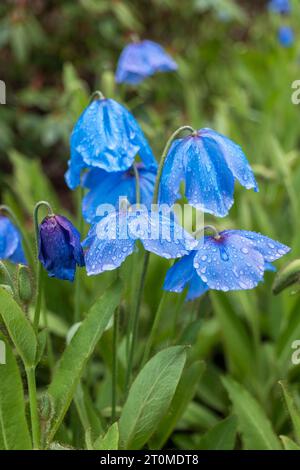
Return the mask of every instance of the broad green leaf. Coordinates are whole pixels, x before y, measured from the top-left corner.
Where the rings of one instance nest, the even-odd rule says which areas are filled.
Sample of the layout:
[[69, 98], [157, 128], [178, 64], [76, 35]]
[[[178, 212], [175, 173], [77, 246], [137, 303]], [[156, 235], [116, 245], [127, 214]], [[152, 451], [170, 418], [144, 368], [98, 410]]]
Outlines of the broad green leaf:
[[197, 446], [197, 449], [202, 450], [233, 450], [235, 445], [236, 436], [237, 430], [237, 420], [235, 416], [229, 416], [229, 417], [220, 422], [205, 434], [201, 438]]
[[127, 400], [122, 411], [119, 424], [120, 436], [120, 445], [122, 449], [139, 449], [148, 441], [155, 431], [160, 421], [167, 411], [174, 395], [186, 360], [186, 346], [174, 346], [161, 351], [154, 356], [144, 367], [140, 372], [131, 386]]
[[119, 436], [119, 434], [118, 423], [114, 423], [108, 430], [105, 435], [102, 435], [97, 438], [92, 447], [96, 450], [118, 450]]
[[300, 412], [296, 405], [292, 395], [291, 394], [286, 383], [282, 381], [279, 382], [279, 383], [282, 389], [290, 417], [291, 421], [293, 425], [294, 432], [297, 442], [300, 443]]
[[287, 450], [293, 450], [291, 451], [298, 450], [299, 452], [300, 448], [293, 440], [292, 441], [289, 437], [285, 436], [280, 436], [280, 438], [283, 444], [284, 449]]
[[244, 447], [249, 450], [280, 450], [281, 446], [277, 437], [273, 430], [269, 420], [261, 406], [242, 385], [230, 378], [223, 378], [223, 383], [228, 392], [234, 408], [235, 413], [238, 419], [238, 428], [242, 434]]
[[53, 379], [49, 387], [48, 392], [54, 404], [54, 413], [48, 437], [48, 441], [52, 440], [69, 407], [86, 364], [88, 360], [91, 356], [99, 340], [115, 310], [120, 301], [121, 289], [121, 283], [115, 282], [92, 307], [84, 320], [64, 352], [54, 373]]
[[168, 412], [164, 418], [160, 422], [156, 432], [151, 440], [151, 448], [156, 449], [161, 449], [172, 433], [176, 426], [176, 425], [183, 414], [190, 401], [192, 401], [197, 389], [197, 387], [205, 368], [205, 363], [202, 361], [197, 361], [188, 367], [183, 373], [172, 401]]
[[80, 420], [85, 431], [88, 432], [92, 440], [96, 439], [96, 438], [100, 433], [103, 429], [100, 418], [93, 405], [91, 398], [89, 397], [88, 390], [80, 383], [78, 384], [74, 397], [74, 400]]
[[2, 430], [0, 440], [0, 446], [7, 450], [30, 450], [32, 447], [31, 440], [25, 413], [25, 404], [23, 386], [19, 369], [14, 355], [12, 350], [4, 336], [0, 332], [0, 340], [5, 342], [6, 364], [0, 364], [0, 427]]
[[36, 354], [37, 350], [37, 339], [34, 331], [30, 323], [27, 319], [24, 313], [9, 293], [4, 289], [0, 287], [0, 315], [15, 346], [24, 363], [27, 367], [31, 367], [35, 365]]

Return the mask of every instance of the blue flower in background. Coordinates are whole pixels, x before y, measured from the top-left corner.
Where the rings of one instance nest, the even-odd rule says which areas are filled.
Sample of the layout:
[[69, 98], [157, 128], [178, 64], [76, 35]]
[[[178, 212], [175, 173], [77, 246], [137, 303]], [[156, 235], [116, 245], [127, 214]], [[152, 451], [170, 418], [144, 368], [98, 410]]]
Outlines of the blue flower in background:
[[4, 216], [0, 216], [0, 260], [8, 260], [14, 263], [19, 264], [27, 264], [26, 261], [22, 246], [21, 236], [18, 230], [8, 218]]
[[42, 264], [48, 273], [50, 277], [54, 277], [59, 279], [73, 281], [75, 276], [76, 266], [84, 266], [84, 260], [83, 251], [80, 242], [80, 234], [70, 221], [63, 216], [57, 215], [52, 215], [45, 218], [40, 225], [39, 230], [39, 259]]
[[270, 0], [268, 6], [270, 11], [281, 14], [289, 14], [291, 10], [290, 0]]
[[[125, 197], [131, 205], [137, 203], [136, 198], [136, 181], [133, 169], [132, 168], [124, 172], [107, 173], [103, 170], [97, 169], [90, 169], [84, 176], [82, 185], [90, 190], [83, 199], [82, 204], [83, 215], [86, 221], [90, 223], [97, 217], [97, 209], [100, 205], [107, 204], [117, 207], [120, 198]], [[147, 170], [143, 164], [136, 164], [139, 175], [140, 193], [140, 203], [149, 208], [152, 202], [154, 188], [156, 175], [156, 169]]]
[[160, 202], [172, 205], [180, 198], [179, 190], [181, 181], [185, 181], [185, 194], [190, 204], [195, 207], [211, 214], [222, 217], [226, 216], [234, 201], [234, 180], [237, 179], [244, 187], [258, 191], [257, 184], [250, 166], [240, 146], [221, 134], [208, 128], [204, 128], [189, 136], [174, 141], [168, 153], [163, 170], [160, 187]]
[[191, 300], [201, 295], [209, 289], [224, 291], [253, 289], [262, 281], [266, 270], [271, 271], [275, 269], [271, 263], [290, 251], [290, 248], [280, 243], [258, 233], [240, 230], [228, 230], [220, 233], [219, 237], [211, 236], [205, 236], [203, 240], [200, 240], [197, 248], [170, 268], [165, 279], [164, 289], [173, 292], [181, 292], [188, 286], [187, 300]]
[[118, 62], [116, 73], [116, 83], [125, 83], [133, 85], [137, 85], [146, 78], [158, 72], [168, 72], [177, 70], [177, 65], [174, 60], [170, 57], [160, 45], [150, 40], [143, 40], [145, 41], [135, 42], [127, 45], [122, 52]]
[[150, 212], [145, 209], [141, 209], [133, 210], [129, 209], [128, 211], [112, 212], [93, 225], [83, 245], [87, 250], [85, 254], [86, 267], [88, 275], [93, 275], [118, 268], [130, 254], [134, 251], [137, 240], [140, 240], [146, 250], [165, 258], [177, 258], [187, 254], [198, 242], [180, 226], [175, 222], [174, 217], [168, 217], [160, 212]]
[[292, 28], [288, 26], [281, 26], [278, 31], [278, 39], [281, 45], [285, 47], [289, 47], [293, 45], [294, 41], [294, 32]]
[[155, 169], [157, 165], [151, 149], [139, 125], [131, 113], [124, 107], [112, 99], [96, 99], [86, 108], [77, 121], [71, 135], [71, 158], [69, 162], [69, 169], [65, 175], [68, 186], [72, 189], [76, 188], [81, 182], [81, 173], [84, 168], [98, 168], [110, 172], [124, 171], [131, 167], [138, 154], [146, 167]]

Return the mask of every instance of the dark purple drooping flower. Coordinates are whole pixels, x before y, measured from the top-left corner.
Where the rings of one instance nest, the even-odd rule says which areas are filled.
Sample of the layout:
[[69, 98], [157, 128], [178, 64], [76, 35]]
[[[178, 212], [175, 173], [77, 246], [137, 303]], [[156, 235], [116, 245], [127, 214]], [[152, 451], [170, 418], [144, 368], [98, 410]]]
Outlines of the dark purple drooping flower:
[[48, 273], [50, 277], [54, 277], [59, 279], [73, 281], [75, 276], [76, 266], [84, 266], [84, 259], [83, 252], [80, 241], [80, 235], [78, 231], [68, 219], [63, 216], [57, 215], [52, 215], [45, 218], [40, 225], [39, 230], [39, 259], [42, 264]]

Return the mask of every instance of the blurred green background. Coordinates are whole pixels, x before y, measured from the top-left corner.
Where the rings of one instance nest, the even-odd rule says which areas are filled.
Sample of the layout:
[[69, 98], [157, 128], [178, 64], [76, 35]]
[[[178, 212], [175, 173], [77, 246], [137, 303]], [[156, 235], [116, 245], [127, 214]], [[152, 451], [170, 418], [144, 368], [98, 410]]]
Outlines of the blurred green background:
[[[291, 103], [292, 83], [300, 77], [300, 9], [298, 0], [293, 1], [292, 15], [284, 17], [268, 12], [265, 1], [195, 0], [140, 0], [132, 1], [80, 0], [76, 1], [14, 0], [0, 3], [0, 79], [6, 82], [8, 104], [0, 106], [0, 196], [2, 201], [12, 206], [26, 225], [31, 229], [30, 215], [35, 201], [47, 198], [58, 212], [75, 216], [75, 195], [67, 189], [64, 178], [69, 152], [69, 135], [75, 121], [87, 103], [90, 93], [96, 89], [124, 103], [139, 121], [158, 159], [168, 136], [179, 126], [189, 124], [196, 128], [211, 127], [227, 135], [241, 145], [255, 171], [260, 187], [258, 195], [237, 185], [234, 207], [226, 219], [206, 218], [219, 228], [236, 228], [259, 231], [292, 247], [292, 252], [282, 263], [298, 257], [300, 253], [300, 215], [299, 198], [300, 176], [300, 140], [299, 107]], [[190, 361], [202, 359], [206, 360], [206, 370], [195, 390], [195, 397], [176, 426], [168, 445], [184, 448], [198, 448], [202, 435], [231, 414], [233, 407], [239, 418], [239, 438], [234, 440], [234, 447], [263, 448], [260, 438], [246, 439], [238, 401], [227, 394], [220, 377], [225, 373], [237, 380], [242, 388], [238, 394], [249, 407], [249, 392], [262, 413], [268, 417], [277, 436], [284, 434], [294, 439], [291, 422], [278, 385], [279, 379], [288, 381], [296, 402], [300, 402], [300, 368], [291, 362], [293, 340], [300, 339], [300, 299], [296, 292], [285, 292], [276, 297], [272, 293], [273, 273], [267, 273], [265, 282], [254, 291], [225, 294], [212, 293], [178, 311], [178, 298], [174, 293], [169, 295], [163, 323], [156, 341], [157, 349], [173, 341], [191, 344]], [[180, 65], [177, 73], [155, 75], [136, 88], [114, 85], [114, 72], [119, 54], [128, 41], [132, 32], [161, 43]], [[72, 322], [73, 286], [50, 279], [47, 284], [47, 307], [57, 355], [63, 348], [66, 331]], [[161, 287], [168, 263], [152, 256], [150, 274], [146, 285], [140, 343], [141, 349], [161, 293]], [[103, 363], [110, 369], [109, 349], [111, 332], [107, 331], [94, 362], [98, 380], [88, 383], [98, 412], [110, 404], [109, 374], [103, 374]], [[90, 306], [92, 298], [105, 289], [112, 275], [108, 274], [92, 279], [85, 279], [81, 305], [83, 312]], [[292, 26], [295, 32], [295, 44], [289, 48], [281, 47], [276, 36], [281, 24]], [[122, 269], [124, 278], [129, 279], [130, 261]], [[40, 381], [48, 382], [47, 370], [40, 369]], [[73, 445], [75, 438], [68, 434], [63, 437]]]

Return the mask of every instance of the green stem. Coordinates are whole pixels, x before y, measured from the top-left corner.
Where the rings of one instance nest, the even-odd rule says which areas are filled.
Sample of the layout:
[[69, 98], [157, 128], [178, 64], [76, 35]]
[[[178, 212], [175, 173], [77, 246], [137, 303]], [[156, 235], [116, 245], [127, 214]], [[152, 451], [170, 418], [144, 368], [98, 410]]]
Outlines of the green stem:
[[38, 411], [37, 392], [36, 387], [35, 372], [35, 368], [31, 367], [32, 368], [26, 368], [26, 372], [28, 387], [29, 399], [30, 409], [31, 421], [32, 435], [33, 445], [34, 449], [39, 449], [40, 445], [40, 427]]
[[[81, 288], [81, 272], [79, 268], [77, 268], [76, 273], [75, 281], [74, 310], [74, 323], [80, 322], [81, 316], [81, 307], [80, 309], [81, 298], [80, 294]], [[81, 186], [78, 191], [77, 210], [77, 221], [79, 233], [81, 234], [83, 233], [84, 225], [82, 214], [82, 201], [84, 193], [84, 190]]]
[[101, 91], [97, 90], [93, 92], [90, 97], [89, 103], [91, 104], [95, 99], [99, 99], [100, 100], [105, 99], [105, 97]]
[[112, 422], [114, 422], [116, 418], [116, 413], [117, 393], [117, 385], [118, 363], [118, 354], [117, 356], [118, 348], [118, 343], [119, 321], [119, 307], [117, 307], [117, 308], [114, 315], [113, 336], [113, 350], [112, 373]]
[[33, 326], [36, 332], [38, 331], [42, 301], [43, 281], [43, 269], [41, 265], [39, 263], [38, 267], [37, 280], [36, 289], [36, 293], [35, 308], [34, 315]]
[[[130, 350], [129, 355], [127, 372], [126, 377], [126, 392], [127, 394], [130, 384], [133, 366], [133, 361], [136, 338], [138, 330], [138, 324], [141, 304], [145, 283], [147, 271], [149, 263], [149, 252], [145, 252], [144, 259], [143, 268], [141, 276], [140, 284], [138, 290], [136, 305], [132, 323], [132, 338]], [[158, 203], [159, 189], [163, 168], [165, 162], [170, 148], [174, 139], [182, 132], [187, 131], [194, 133], [195, 131], [192, 127], [188, 126], [182, 126], [175, 131], [168, 140], [163, 151], [158, 169], [154, 190], [153, 201], [151, 202], [155, 205]]]
[[52, 375], [55, 365], [55, 360], [52, 343], [51, 334], [49, 331], [48, 326], [48, 321], [47, 314], [45, 306], [45, 299], [43, 299], [42, 311], [44, 319], [44, 322], [46, 330], [47, 348], [48, 358], [48, 362], [49, 368]]
[[126, 378], [126, 393], [128, 392], [131, 380], [132, 371], [133, 367], [133, 359], [138, 330], [138, 323], [141, 304], [144, 288], [147, 271], [149, 260], [149, 252], [145, 252], [143, 267], [139, 289], [138, 291], [136, 305], [133, 317], [131, 346], [130, 347], [129, 357]]
[[151, 350], [157, 330], [163, 314], [167, 298], [167, 293], [168, 292], [164, 291], [162, 296], [155, 314], [150, 334], [147, 341], [142, 361], [142, 367], [145, 365], [148, 360], [150, 356]]
[[134, 162], [133, 164], [133, 168], [135, 177], [136, 187], [136, 205], [139, 205], [141, 201], [140, 188], [140, 180], [137, 166]]
[[0, 269], [4, 274], [7, 281], [13, 292], [14, 296], [16, 296], [17, 295], [14, 284], [13, 280], [9, 271], [5, 265], [1, 260], [0, 263]]
[[22, 243], [24, 247], [25, 256], [28, 261], [29, 265], [34, 269], [34, 258], [31, 246], [31, 244], [27, 236], [27, 235], [15, 214], [8, 206], [4, 205], [0, 205], [0, 212], [5, 212], [11, 219], [14, 224], [18, 229], [22, 236]]

